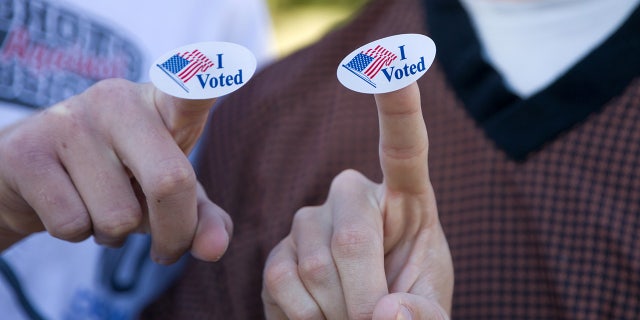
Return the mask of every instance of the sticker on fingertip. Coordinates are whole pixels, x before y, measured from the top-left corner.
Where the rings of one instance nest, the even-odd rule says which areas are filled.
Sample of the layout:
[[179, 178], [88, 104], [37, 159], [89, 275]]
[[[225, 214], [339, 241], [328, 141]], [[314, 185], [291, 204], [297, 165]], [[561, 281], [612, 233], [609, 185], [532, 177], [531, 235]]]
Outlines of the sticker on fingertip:
[[337, 72], [338, 80], [346, 87], [357, 92], [371, 94], [392, 92], [404, 88], [424, 75], [433, 62], [436, 52], [435, 44], [429, 37], [419, 34], [401, 34], [380, 39], [360, 47], [344, 58], [338, 67]]
[[226, 42], [202, 42], [181, 47], [173, 50], [160, 57], [150, 68], [149, 75], [151, 80], [157, 88], [166, 93], [173, 96], [186, 99], [205, 99], [214, 98], [226, 95], [242, 87], [255, 73], [257, 64], [255, 56], [246, 48], [237, 44]]

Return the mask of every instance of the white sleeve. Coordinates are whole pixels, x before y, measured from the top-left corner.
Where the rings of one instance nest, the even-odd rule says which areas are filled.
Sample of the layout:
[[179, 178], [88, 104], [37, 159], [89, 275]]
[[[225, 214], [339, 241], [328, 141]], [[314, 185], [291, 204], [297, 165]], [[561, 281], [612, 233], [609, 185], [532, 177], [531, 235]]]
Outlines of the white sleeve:
[[263, 65], [271, 61], [275, 56], [275, 50], [273, 46], [274, 36], [272, 22], [269, 11], [264, 1], [260, 0], [240, 0], [235, 2], [227, 4], [227, 9], [224, 14], [217, 13], [217, 18], [221, 23], [217, 25], [220, 29], [215, 31], [216, 35], [226, 41], [237, 43], [246, 47], [254, 53], [258, 61], [258, 65]]

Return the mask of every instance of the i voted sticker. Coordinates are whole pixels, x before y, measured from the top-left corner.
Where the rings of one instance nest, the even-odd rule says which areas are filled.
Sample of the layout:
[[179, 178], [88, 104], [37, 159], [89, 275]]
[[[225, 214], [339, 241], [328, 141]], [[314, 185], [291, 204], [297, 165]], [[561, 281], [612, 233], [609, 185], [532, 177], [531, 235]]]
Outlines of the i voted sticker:
[[426, 73], [435, 58], [436, 48], [434, 43], [429, 37], [418, 34], [402, 34], [381, 39], [370, 43], [359, 48], [343, 59], [338, 68], [337, 75], [340, 82], [346, 87], [357, 92], [372, 94], [391, 92], [406, 87]]
[[230, 93], [240, 88], [252, 77], [255, 72], [257, 64], [255, 57], [247, 48], [237, 44], [226, 42], [202, 42], [185, 46], [174, 50], [159, 58], [151, 67], [149, 73], [151, 80], [157, 88], [166, 93], [180, 98], [191, 99], [205, 99], [219, 97]]

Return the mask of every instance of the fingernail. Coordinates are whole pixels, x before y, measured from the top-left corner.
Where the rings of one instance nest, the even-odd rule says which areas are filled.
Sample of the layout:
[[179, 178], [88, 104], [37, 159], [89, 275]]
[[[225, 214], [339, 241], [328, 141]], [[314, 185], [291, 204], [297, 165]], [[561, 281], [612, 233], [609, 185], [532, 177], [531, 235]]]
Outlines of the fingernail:
[[412, 315], [410, 311], [404, 306], [400, 306], [396, 318], [396, 320], [410, 320], [412, 319]]

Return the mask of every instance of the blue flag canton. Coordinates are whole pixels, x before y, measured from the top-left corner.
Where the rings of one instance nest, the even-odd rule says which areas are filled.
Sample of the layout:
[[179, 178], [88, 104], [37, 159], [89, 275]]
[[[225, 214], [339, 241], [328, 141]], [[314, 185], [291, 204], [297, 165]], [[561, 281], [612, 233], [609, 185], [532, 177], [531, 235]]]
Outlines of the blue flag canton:
[[362, 53], [360, 53], [354, 57], [346, 66], [359, 72], [362, 72], [374, 59], [375, 58], [369, 56]]
[[190, 63], [190, 61], [176, 54], [163, 63], [162, 64], [161, 66], [170, 72], [174, 74], [180, 71], [181, 70]]

